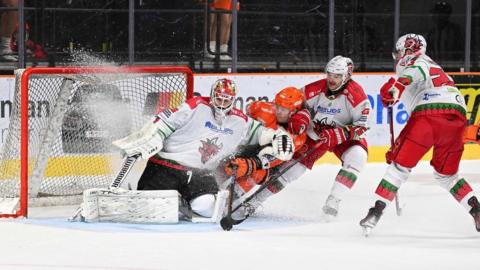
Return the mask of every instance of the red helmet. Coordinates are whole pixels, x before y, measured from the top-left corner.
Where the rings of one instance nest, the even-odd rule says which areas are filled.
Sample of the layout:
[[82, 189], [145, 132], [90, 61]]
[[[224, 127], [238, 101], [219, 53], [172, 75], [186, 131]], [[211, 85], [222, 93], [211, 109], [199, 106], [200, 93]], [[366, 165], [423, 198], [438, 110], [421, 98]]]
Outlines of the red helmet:
[[276, 94], [274, 103], [279, 106], [286, 108], [292, 111], [295, 111], [301, 109], [303, 104], [304, 98], [303, 93], [298, 89], [294, 87], [288, 87], [281, 90], [281, 91]]
[[214, 107], [215, 111], [224, 115], [230, 111], [233, 107], [233, 104], [237, 93], [236, 91], [236, 87], [235, 83], [231, 80], [224, 78], [216, 81], [212, 86], [210, 97], [211, 98], [210, 103]]

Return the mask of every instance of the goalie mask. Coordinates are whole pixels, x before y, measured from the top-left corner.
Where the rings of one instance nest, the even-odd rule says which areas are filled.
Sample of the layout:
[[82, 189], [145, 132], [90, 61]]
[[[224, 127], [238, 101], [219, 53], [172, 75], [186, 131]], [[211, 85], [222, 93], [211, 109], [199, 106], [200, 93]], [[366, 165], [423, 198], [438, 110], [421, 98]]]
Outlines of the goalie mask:
[[331, 59], [327, 64], [325, 70], [327, 74], [327, 86], [329, 90], [334, 92], [337, 91], [349, 80], [351, 73], [349, 70], [352, 69], [353, 71], [353, 61], [350, 69], [348, 63], [345, 57], [339, 55]]
[[220, 79], [215, 82], [212, 86], [210, 97], [210, 102], [215, 112], [215, 116], [222, 118], [227, 115], [229, 111], [233, 108], [233, 104], [236, 96], [236, 88], [235, 83], [231, 80], [223, 78], [225, 79]]
[[395, 46], [395, 50], [392, 54], [393, 58], [398, 61], [406, 55], [407, 51], [411, 51], [416, 55], [425, 54], [427, 45], [425, 38], [423, 36], [416, 34], [406, 34], [399, 38]]
[[280, 123], [287, 123], [290, 116], [297, 111], [301, 109], [303, 104], [304, 98], [303, 93], [298, 89], [294, 87], [287, 87], [282, 90], [276, 94], [274, 102], [276, 106], [277, 121]]

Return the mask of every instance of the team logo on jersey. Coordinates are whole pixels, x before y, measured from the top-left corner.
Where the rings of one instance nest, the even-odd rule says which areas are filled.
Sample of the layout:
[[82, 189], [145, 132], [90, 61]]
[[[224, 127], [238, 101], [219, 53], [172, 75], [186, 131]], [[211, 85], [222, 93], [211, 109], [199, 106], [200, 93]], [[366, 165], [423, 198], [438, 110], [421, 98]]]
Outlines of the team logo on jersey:
[[424, 93], [424, 95], [422, 99], [422, 100], [427, 101], [432, 98], [439, 96], [441, 95], [437, 93], [432, 94], [426, 93]]
[[333, 121], [329, 121], [327, 117], [323, 117], [325, 118], [318, 119], [318, 118], [314, 120], [314, 125], [317, 127], [336, 127], [336, 123]]
[[209, 121], [207, 121], [204, 126], [207, 128], [211, 129], [213, 131], [218, 132], [216, 133], [228, 134], [232, 135], [234, 133], [232, 129], [228, 128], [223, 128], [216, 125]]
[[201, 162], [204, 164], [209, 161], [212, 157], [218, 154], [220, 150], [220, 149], [224, 148], [222, 143], [218, 144], [218, 137], [213, 137], [215, 138], [209, 139], [207, 137], [206, 141], [201, 140], [202, 146], [198, 148], [201, 155]]
[[328, 108], [320, 106], [317, 107], [317, 108], [320, 113], [324, 114], [335, 115], [341, 113], [341, 109], [339, 108]]

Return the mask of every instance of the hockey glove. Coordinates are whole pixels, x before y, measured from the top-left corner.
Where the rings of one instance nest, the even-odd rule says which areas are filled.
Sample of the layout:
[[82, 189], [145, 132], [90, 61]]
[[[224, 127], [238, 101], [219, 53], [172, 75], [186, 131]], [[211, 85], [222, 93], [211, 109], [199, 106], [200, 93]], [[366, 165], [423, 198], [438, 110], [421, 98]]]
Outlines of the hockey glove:
[[297, 112], [291, 116], [288, 122], [288, 130], [291, 134], [295, 135], [299, 135], [303, 133], [307, 130], [311, 118], [310, 113], [307, 109], [304, 109]]
[[317, 133], [319, 140], [320, 141], [329, 149], [330, 149], [348, 140], [349, 139], [349, 135], [348, 134], [343, 128], [337, 127], [338, 128], [333, 128], [325, 129], [319, 133]]
[[368, 129], [368, 128], [361, 126], [346, 126], [345, 129], [347, 130], [348, 134], [348, 138], [351, 140], [362, 140], [365, 136]]
[[293, 156], [295, 149], [292, 137], [287, 132], [282, 132], [274, 136], [270, 145], [265, 146], [259, 153], [258, 156], [268, 159], [272, 157], [278, 159], [282, 161], [286, 161], [290, 160]]
[[398, 80], [393, 79], [395, 78], [390, 78], [388, 82], [384, 84], [380, 90], [381, 99], [382, 103], [385, 107], [387, 106], [391, 106], [397, 103], [405, 88], [405, 80], [401, 78]]
[[163, 148], [163, 139], [158, 131], [158, 124], [155, 122], [148, 122], [142, 129], [138, 131], [133, 133], [126, 137], [112, 142], [112, 144], [121, 149], [123, 154], [127, 156], [132, 156], [138, 154], [140, 154], [143, 159], [148, 159], [154, 155], [158, 152]]
[[230, 161], [226, 164], [225, 171], [227, 175], [231, 176], [233, 172], [234, 168], [236, 168], [236, 176], [239, 177], [248, 176], [250, 175], [259, 168], [260, 168], [261, 170], [262, 166], [261, 160], [257, 157], [252, 157], [254, 158], [236, 158]]

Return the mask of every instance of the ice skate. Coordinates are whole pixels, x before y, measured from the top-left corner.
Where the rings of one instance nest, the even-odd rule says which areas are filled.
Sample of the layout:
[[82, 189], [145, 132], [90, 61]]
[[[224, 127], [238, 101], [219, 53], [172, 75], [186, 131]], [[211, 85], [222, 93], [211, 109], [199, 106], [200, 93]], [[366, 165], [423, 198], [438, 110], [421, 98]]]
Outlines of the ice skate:
[[385, 209], [386, 205], [383, 201], [377, 200], [374, 207], [370, 208], [366, 217], [360, 221], [360, 227], [361, 225], [364, 231], [364, 235], [367, 237], [370, 233], [371, 229], [375, 227], [383, 213], [384, 208]]
[[339, 203], [342, 201], [332, 195], [329, 195], [322, 209], [323, 213], [324, 213], [324, 217], [328, 220], [335, 218], [337, 218], [336, 217], [338, 213]]
[[468, 204], [472, 207], [470, 211], [469, 212], [472, 216], [474, 218], [475, 226], [477, 231], [480, 232], [480, 204], [475, 196], [473, 196], [468, 200]]

